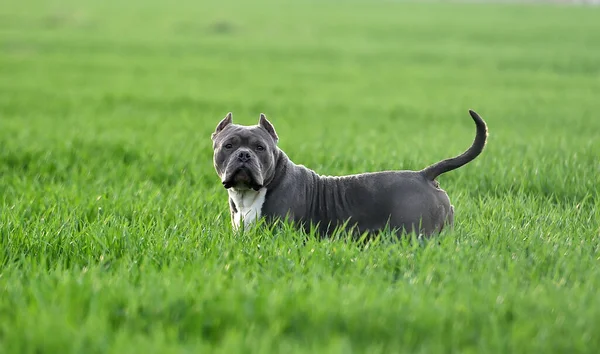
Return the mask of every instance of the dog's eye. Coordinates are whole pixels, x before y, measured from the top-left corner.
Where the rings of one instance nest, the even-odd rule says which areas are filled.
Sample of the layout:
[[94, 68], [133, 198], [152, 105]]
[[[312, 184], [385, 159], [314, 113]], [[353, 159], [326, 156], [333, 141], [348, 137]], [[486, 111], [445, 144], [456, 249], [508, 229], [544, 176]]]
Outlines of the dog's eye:
[[256, 149], [259, 151], [263, 151], [265, 148], [261, 145], [257, 145]]
[[224, 146], [226, 149], [230, 149], [234, 146], [230, 143], [229, 143]]

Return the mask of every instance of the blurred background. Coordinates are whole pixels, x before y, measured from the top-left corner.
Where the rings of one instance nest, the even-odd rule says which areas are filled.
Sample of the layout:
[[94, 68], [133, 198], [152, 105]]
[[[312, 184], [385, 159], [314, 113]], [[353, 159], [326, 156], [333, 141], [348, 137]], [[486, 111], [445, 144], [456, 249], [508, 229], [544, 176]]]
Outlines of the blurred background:
[[[595, 6], [566, 1], [437, 1], [235, 1], [73, 1], [7, 1], [0, 8], [0, 121], [5, 170], [26, 164], [39, 177], [72, 179], [109, 184], [112, 177], [171, 184], [181, 179], [215, 189], [210, 135], [219, 120], [231, 110], [236, 123], [254, 124], [262, 111], [274, 124], [281, 138], [280, 146], [295, 160], [328, 175], [380, 169], [417, 168], [462, 151], [470, 144], [475, 130], [466, 110], [475, 109], [490, 123], [490, 155], [516, 157], [533, 170], [545, 157], [584, 151], [582, 164], [593, 160], [584, 153], [599, 146], [593, 142], [600, 125], [597, 118], [600, 64], [600, 13]], [[491, 157], [476, 161], [501, 176], [511, 177], [504, 163]], [[131, 167], [109, 175], [116, 163]]]

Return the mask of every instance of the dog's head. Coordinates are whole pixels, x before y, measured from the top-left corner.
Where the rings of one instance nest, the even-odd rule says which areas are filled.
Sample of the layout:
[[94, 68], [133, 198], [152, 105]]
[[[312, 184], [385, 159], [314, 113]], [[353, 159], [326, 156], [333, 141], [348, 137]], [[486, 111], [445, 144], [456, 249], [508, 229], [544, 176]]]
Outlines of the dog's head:
[[232, 123], [232, 114], [228, 113], [226, 117], [219, 122], [212, 136], [214, 154], [213, 159], [215, 169], [225, 188], [233, 188], [239, 190], [245, 190], [250, 189], [259, 190], [274, 176], [278, 150], [277, 145], [278, 137], [272, 124], [266, 119], [265, 115], [261, 113], [258, 125], [252, 126], [243, 126]]

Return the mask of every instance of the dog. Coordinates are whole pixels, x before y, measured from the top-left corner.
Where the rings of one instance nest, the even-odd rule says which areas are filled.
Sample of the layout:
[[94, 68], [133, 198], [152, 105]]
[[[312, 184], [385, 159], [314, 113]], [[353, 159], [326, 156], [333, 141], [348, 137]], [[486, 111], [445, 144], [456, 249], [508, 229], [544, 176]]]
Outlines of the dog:
[[234, 230], [245, 229], [262, 218], [268, 223], [277, 220], [285, 220], [299, 226], [308, 232], [312, 227], [322, 236], [329, 236], [337, 229], [351, 230], [360, 234], [375, 234], [384, 230], [392, 230], [397, 234], [416, 233], [421, 236], [430, 236], [439, 233], [446, 228], [452, 229], [454, 225], [454, 207], [450, 202], [449, 197], [436, 180], [439, 175], [456, 169], [470, 162], [480, 155], [486, 145], [488, 130], [486, 123], [475, 111], [468, 110], [476, 125], [476, 136], [471, 146], [461, 155], [443, 160], [418, 171], [393, 171], [371, 172], [342, 176], [323, 176], [304, 166], [296, 164], [277, 146], [279, 139], [274, 127], [261, 112], [257, 126], [247, 126], [233, 124], [231, 111], [219, 122], [211, 136], [213, 147], [213, 162], [217, 175], [228, 192], [231, 221]]

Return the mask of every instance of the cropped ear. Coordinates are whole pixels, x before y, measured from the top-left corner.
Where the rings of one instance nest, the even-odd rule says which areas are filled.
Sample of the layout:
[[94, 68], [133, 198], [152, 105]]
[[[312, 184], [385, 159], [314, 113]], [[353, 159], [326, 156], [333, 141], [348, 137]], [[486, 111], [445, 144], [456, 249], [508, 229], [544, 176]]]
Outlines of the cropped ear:
[[232, 123], [232, 114], [230, 111], [226, 116], [226, 117], [221, 120], [217, 126], [214, 132], [212, 133], [211, 138], [211, 139], [215, 140], [214, 139], [218, 133], [219, 133], [228, 125]]
[[262, 113], [261, 112], [259, 122], [259, 126], [265, 129], [271, 136], [275, 141], [277, 144], [278, 140], [278, 137], [276, 132], [272, 124], [267, 120], [266, 116]]

